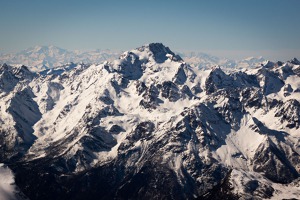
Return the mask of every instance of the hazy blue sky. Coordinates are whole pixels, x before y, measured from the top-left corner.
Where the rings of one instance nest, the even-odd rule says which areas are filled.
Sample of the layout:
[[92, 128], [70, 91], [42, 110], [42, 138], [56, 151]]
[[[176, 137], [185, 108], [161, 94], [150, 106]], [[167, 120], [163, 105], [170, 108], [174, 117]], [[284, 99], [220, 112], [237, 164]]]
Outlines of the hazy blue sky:
[[288, 59], [292, 57], [300, 57], [300, 0], [184, 0], [105, 0], [23, 0], [0, 0], [0, 52], [7, 52], [18, 51], [36, 45], [53, 45], [68, 49], [78, 49], [82, 50], [97, 49], [111, 49], [128, 50], [150, 42], [161, 42], [176, 51], [189, 50], [207, 52], [215, 55], [231, 57], [254, 56], [261, 55], [270, 59]]

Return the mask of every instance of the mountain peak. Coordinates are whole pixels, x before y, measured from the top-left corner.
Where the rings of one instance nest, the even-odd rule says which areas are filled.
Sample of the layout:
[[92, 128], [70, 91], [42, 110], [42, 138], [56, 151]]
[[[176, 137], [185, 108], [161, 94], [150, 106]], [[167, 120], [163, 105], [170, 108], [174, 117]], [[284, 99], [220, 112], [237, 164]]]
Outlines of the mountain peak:
[[171, 77], [170, 74], [174, 76], [181, 66], [183, 64], [185, 64], [181, 58], [181, 57], [177, 55], [173, 52], [167, 47], [160, 43], [150, 43], [137, 48], [130, 51], [126, 51], [120, 56], [118, 60], [111, 62], [111, 67], [116, 71], [122, 74], [127, 78], [131, 80], [132, 79], [138, 79], [143, 76], [145, 77], [152, 74], [163, 71], [164, 73], [160, 75], [161, 79], [167, 73], [169, 78]]
[[170, 47], [167, 47], [161, 43], [151, 43], [149, 44], [144, 45], [141, 47], [137, 48], [138, 51], [143, 52], [150, 52], [154, 58], [154, 60], [158, 63], [162, 63], [170, 57], [171, 57], [172, 60], [177, 61], [182, 61], [182, 58], [178, 55], [177, 55], [168, 48]]
[[63, 53], [67, 52], [67, 50], [57, 47], [53, 45], [45, 46], [47, 45], [37, 45], [33, 47], [31, 47], [29, 48], [20, 52], [21, 54], [24, 53], [29, 55], [32, 54], [43, 54], [54, 53], [58, 55]]
[[7, 68], [8, 67], [7, 63], [3, 63], [0, 67], [3, 68]]
[[300, 65], [300, 61], [296, 58], [293, 58], [293, 59], [289, 61], [291, 63], [296, 65]]

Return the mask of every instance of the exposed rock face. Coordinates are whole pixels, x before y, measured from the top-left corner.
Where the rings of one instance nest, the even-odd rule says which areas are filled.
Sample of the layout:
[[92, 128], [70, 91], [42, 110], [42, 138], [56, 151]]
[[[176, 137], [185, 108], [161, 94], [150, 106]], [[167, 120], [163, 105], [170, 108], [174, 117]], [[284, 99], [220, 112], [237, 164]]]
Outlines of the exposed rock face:
[[299, 120], [300, 110], [298, 84], [300, 80], [297, 74], [298, 64], [294, 61], [278, 64], [267, 62], [261, 67], [243, 72], [235, 71], [228, 72], [220, 67], [204, 71], [190, 66], [168, 48], [159, 43], [154, 43], [123, 53], [118, 60], [98, 65], [72, 65], [57, 71], [46, 71], [42, 73], [33, 73], [23, 66], [16, 69], [4, 64], [0, 69], [0, 156], [0, 162], [8, 163], [16, 174], [16, 183], [25, 195], [32, 199], [202, 199], [252, 199], [269, 198], [281, 192], [280, 187], [298, 188], [291, 184], [299, 180], [300, 166], [299, 154], [300, 150]]

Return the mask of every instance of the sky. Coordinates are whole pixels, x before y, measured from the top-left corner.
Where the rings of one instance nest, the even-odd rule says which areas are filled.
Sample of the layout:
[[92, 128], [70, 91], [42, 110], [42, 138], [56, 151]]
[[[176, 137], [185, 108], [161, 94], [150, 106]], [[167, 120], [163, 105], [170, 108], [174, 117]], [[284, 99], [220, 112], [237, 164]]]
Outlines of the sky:
[[161, 42], [174, 51], [192, 51], [208, 53], [215, 55], [234, 59], [252, 56], [262, 56], [271, 60], [286, 60], [296, 57], [300, 58], [300, 0], [161, 0], [37, 0], [0, 0], [0, 53], [16, 52], [37, 45], [52, 45], [71, 50], [91, 50], [96, 49], [129, 50], [151, 42]]

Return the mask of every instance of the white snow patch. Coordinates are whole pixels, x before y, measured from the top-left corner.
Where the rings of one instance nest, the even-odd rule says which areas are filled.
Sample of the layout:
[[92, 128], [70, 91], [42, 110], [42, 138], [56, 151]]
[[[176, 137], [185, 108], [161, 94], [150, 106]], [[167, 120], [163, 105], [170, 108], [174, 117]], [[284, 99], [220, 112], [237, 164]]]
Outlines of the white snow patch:
[[248, 169], [249, 165], [248, 163], [254, 155], [256, 150], [260, 144], [265, 140], [265, 136], [258, 133], [251, 129], [248, 125], [254, 124], [250, 115], [245, 115], [241, 121], [241, 125], [240, 129], [236, 131], [232, 130], [232, 131], [227, 137], [225, 141], [226, 144], [217, 149], [216, 153], [219, 158], [225, 165], [237, 168]]

